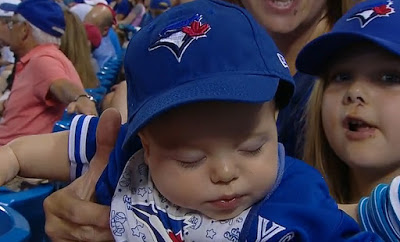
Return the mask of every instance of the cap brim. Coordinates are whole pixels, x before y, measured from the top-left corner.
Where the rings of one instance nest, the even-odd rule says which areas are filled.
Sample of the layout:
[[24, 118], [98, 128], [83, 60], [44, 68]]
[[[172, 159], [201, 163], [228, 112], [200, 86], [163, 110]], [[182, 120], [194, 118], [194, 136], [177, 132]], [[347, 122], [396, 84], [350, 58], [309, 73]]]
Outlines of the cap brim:
[[15, 12], [18, 6], [17, 4], [6, 3], [2, 3], [1, 5], [0, 3], [0, 9], [6, 11], [11, 12]]
[[129, 125], [127, 134], [124, 141], [123, 148], [128, 150], [131, 142], [139, 130], [147, 124], [153, 119], [163, 113], [173, 108], [189, 103], [205, 101], [223, 101], [256, 103], [260, 103], [270, 101], [274, 98], [277, 91], [280, 79], [276, 77], [271, 77], [263, 75], [228, 75], [217, 77], [204, 79], [200, 81], [193, 82], [189, 82], [171, 90], [165, 92], [152, 99], [147, 100], [144, 105], [136, 109], [130, 116], [128, 121]]
[[369, 41], [395, 54], [400, 55], [400, 50], [399, 46], [384, 39], [374, 37], [374, 36], [351, 32], [335, 32], [326, 34], [312, 41], [301, 50], [296, 60], [296, 67], [298, 71], [316, 76], [320, 75], [326, 66], [337, 53], [350, 46], [361, 41]]

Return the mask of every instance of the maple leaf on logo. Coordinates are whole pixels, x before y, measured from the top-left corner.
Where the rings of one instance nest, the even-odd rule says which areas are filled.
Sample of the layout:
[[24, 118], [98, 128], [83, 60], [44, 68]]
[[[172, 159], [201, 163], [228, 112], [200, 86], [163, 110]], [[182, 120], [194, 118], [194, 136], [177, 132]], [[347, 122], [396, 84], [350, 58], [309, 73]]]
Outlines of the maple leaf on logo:
[[170, 238], [171, 238], [173, 242], [183, 242], [182, 238], [180, 234], [175, 235], [172, 231], [168, 231], [168, 234]]
[[196, 37], [204, 35], [210, 28], [210, 24], [206, 24], [202, 25], [199, 21], [193, 21], [190, 26], [186, 26], [182, 28], [182, 32], [183, 32], [192, 37]]
[[391, 12], [392, 10], [386, 5], [382, 5], [380, 6], [375, 7], [374, 6], [373, 11], [379, 15], [385, 15]]

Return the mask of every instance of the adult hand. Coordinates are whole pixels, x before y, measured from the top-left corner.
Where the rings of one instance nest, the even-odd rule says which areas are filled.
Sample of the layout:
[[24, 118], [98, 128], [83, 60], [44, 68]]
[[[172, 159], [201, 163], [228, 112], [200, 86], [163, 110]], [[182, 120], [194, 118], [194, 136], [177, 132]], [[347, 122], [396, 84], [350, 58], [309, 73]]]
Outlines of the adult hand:
[[100, 118], [96, 133], [96, 144], [97, 146], [96, 153], [91, 161], [88, 171], [83, 175], [66, 187], [50, 195], [44, 202], [44, 208], [46, 216], [46, 224], [45, 229], [47, 234], [52, 241], [112, 241], [113, 239], [109, 224], [110, 207], [101, 205], [95, 203], [95, 187], [98, 180], [108, 162], [109, 156], [115, 144], [120, 126], [121, 122], [119, 113], [114, 109], [109, 109], [104, 111]]
[[95, 102], [90, 100], [89, 98], [82, 96], [75, 101], [70, 103], [69, 104], [67, 107], [67, 112], [70, 113], [77, 113], [81, 114], [98, 116], [98, 115]]

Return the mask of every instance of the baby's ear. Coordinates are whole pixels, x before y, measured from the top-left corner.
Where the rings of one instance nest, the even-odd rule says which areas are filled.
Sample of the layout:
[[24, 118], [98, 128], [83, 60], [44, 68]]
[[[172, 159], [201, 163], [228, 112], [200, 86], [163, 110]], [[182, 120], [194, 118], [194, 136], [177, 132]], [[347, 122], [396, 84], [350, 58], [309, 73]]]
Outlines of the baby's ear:
[[144, 152], [144, 159], [146, 164], [148, 164], [149, 155], [150, 151], [149, 144], [149, 138], [147, 133], [142, 130], [138, 134], [141, 140], [142, 145]]
[[277, 104], [275, 99], [270, 101], [272, 103], [274, 110], [274, 117], [275, 121], [277, 121], [280, 109], [279, 108]]

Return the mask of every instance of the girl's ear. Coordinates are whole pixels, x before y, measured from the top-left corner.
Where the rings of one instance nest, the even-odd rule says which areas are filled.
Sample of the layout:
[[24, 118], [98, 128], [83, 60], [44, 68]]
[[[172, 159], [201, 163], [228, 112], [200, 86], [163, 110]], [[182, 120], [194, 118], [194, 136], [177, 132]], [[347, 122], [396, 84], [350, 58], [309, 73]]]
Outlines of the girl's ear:
[[145, 131], [140, 131], [139, 134], [138, 134], [141, 140], [142, 145], [144, 152], [144, 159], [146, 164], [148, 165], [148, 160], [150, 156], [149, 140], [148, 133], [144, 132]]

